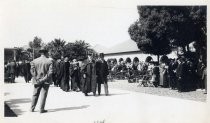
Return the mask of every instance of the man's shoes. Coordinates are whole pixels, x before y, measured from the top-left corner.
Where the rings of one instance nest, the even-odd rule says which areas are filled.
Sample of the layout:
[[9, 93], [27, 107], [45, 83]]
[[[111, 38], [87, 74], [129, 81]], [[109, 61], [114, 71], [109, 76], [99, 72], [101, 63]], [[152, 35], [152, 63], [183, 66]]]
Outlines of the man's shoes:
[[34, 112], [34, 109], [30, 109], [30, 112]]
[[41, 110], [40, 113], [45, 113], [49, 111], [46, 110]]
[[96, 93], [94, 91], [93, 95], [96, 96]]

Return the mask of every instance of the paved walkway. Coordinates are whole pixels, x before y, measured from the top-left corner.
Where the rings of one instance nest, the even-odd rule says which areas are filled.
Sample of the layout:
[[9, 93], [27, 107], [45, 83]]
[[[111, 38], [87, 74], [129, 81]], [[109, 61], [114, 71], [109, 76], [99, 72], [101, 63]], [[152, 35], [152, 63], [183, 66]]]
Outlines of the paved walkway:
[[158, 123], [156, 122], [165, 123], [207, 123], [207, 116], [210, 116], [207, 112], [208, 109], [210, 109], [205, 102], [192, 101], [179, 99], [168, 97], [157, 96], [148, 94], [141, 93], [109, 88], [110, 96], [103, 96], [105, 95], [95, 97], [91, 95], [86, 97], [80, 92], [64, 92], [57, 87], [50, 87], [46, 104], [46, 108], [49, 112], [48, 113], [40, 114], [38, 110], [39, 108], [39, 101], [36, 109], [34, 113], [29, 112], [31, 100], [32, 91], [32, 87], [31, 83], [24, 83], [19, 77], [17, 80], [18, 82], [14, 84], [4, 84], [4, 100], [8, 105], [19, 117], [7, 117], [3, 118], [3, 123], [19, 123], [30, 122], [40, 123], [44, 122], [57, 123], [119, 123]]
[[183, 92], [179, 93], [178, 90], [172, 90], [168, 88], [158, 87], [147, 87], [139, 86], [140, 83], [128, 83], [128, 81], [126, 80], [117, 80], [114, 82], [109, 82], [109, 87], [125, 90], [138, 92], [143, 93], [155, 95], [170, 97], [178, 98], [182, 99], [189, 100], [199, 101], [206, 102], [207, 96], [207, 94], [204, 94], [205, 90], [206, 89], [198, 89], [195, 91]]

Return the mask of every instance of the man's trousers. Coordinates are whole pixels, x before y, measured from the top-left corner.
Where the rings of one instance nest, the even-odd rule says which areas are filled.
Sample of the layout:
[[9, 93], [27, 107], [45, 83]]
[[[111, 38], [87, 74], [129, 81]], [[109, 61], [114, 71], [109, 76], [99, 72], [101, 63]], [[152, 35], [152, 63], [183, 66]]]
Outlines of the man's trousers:
[[44, 84], [36, 85], [35, 83], [34, 88], [32, 99], [31, 110], [34, 110], [38, 101], [38, 99], [41, 92], [41, 98], [40, 107], [40, 111], [44, 110], [46, 100], [48, 92], [49, 86], [49, 84]]

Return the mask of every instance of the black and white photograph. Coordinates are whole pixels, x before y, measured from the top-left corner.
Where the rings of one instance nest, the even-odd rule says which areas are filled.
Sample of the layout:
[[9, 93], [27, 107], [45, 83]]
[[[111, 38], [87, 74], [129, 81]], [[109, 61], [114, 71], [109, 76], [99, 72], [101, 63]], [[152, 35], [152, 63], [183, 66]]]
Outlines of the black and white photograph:
[[0, 0], [0, 19], [1, 59], [2, 63], [1, 76], [2, 80], [1, 87], [1, 110], [0, 123], [23, 123], [27, 122], [38, 123], [46, 122], [53, 123], [206, 123], [210, 122], [210, 108], [208, 100], [207, 67], [208, 60], [207, 49], [208, 1], [185, 0], [181, 1], [151, 0], [152, 1], [137, 0], [35, 0]]

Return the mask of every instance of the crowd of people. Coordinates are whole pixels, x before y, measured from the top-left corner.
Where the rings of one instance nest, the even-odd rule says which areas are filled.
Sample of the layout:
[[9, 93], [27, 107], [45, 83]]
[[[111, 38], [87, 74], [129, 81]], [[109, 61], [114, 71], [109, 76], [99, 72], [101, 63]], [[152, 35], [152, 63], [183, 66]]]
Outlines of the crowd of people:
[[95, 97], [97, 91], [99, 96], [101, 93], [101, 84], [105, 85], [104, 86], [105, 95], [109, 96], [107, 75], [109, 74], [108, 65], [104, 58], [104, 54], [100, 53], [98, 57], [94, 57], [94, 54], [88, 52], [88, 58], [79, 63], [75, 58], [71, 61], [69, 60], [69, 56], [59, 57], [53, 58], [49, 51], [43, 47], [39, 51], [41, 56], [37, 58], [30, 62], [29, 61], [15, 62], [15, 60], [11, 60], [11, 61], [5, 64], [5, 82], [14, 83], [15, 81], [15, 74], [17, 78], [21, 74], [25, 79], [27, 84], [31, 79], [33, 86], [33, 90], [32, 101], [30, 111], [34, 112], [36, 105], [38, 101], [39, 95], [41, 95], [40, 113], [44, 113], [48, 111], [45, 108], [45, 104], [48, 93], [49, 88], [52, 83], [55, 87], [59, 87], [65, 92], [74, 91], [78, 92], [82, 91], [86, 97], [91, 91]]
[[25, 60], [17, 62], [14, 60], [10, 60], [7, 62], [5, 62], [4, 69], [4, 78], [5, 82], [9, 83], [13, 83], [15, 82], [15, 78], [20, 77], [18, 76], [23, 76], [25, 80], [26, 83], [30, 83], [28, 82], [30, 81], [32, 77], [30, 71], [30, 66], [31, 68], [30, 62], [29, 60]]
[[93, 93], [95, 97], [97, 91], [99, 96], [101, 93], [101, 84], [105, 85], [104, 86], [105, 96], [109, 95], [108, 86], [108, 81], [112, 81], [115, 79], [127, 79], [129, 83], [135, 82], [139, 82], [139, 85], [148, 86], [169, 88], [175, 90], [177, 88], [178, 92], [193, 91], [199, 88], [205, 89], [205, 95], [207, 92], [207, 68], [205, 60], [200, 59], [196, 62], [190, 58], [183, 55], [181, 55], [176, 59], [170, 59], [166, 56], [162, 56], [160, 62], [154, 62], [151, 57], [147, 57], [146, 62], [141, 61], [136, 57], [132, 60], [128, 57], [125, 61], [121, 57], [118, 62], [116, 59], [109, 59], [106, 61], [103, 53], [96, 55], [88, 52], [87, 59], [79, 62], [75, 59], [69, 61], [69, 56], [53, 58], [51, 54], [50, 55], [46, 49], [40, 49], [41, 56], [31, 61], [26, 60], [18, 62], [11, 60], [7, 63], [5, 61], [5, 82], [11, 83], [15, 83], [15, 78], [19, 76], [23, 76], [27, 84], [31, 80], [34, 86], [34, 90], [32, 98], [31, 112], [34, 112], [34, 110], [40, 94], [40, 92], [42, 96], [41, 101], [40, 113], [47, 112], [44, 108], [47, 95], [49, 87], [49, 85], [54, 84], [55, 87], [59, 87], [65, 92], [74, 91], [79, 92], [83, 92], [86, 97], [89, 93]]
[[98, 95], [102, 94], [101, 93], [101, 84], [104, 84], [105, 91], [105, 95], [108, 95], [108, 91], [107, 76], [109, 74], [107, 62], [104, 59], [104, 54], [100, 53], [98, 58], [94, 58], [92, 54], [88, 54], [88, 58], [84, 61], [80, 62], [75, 59], [74, 59], [70, 62], [68, 56], [65, 56], [62, 60], [62, 58], [55, 59], [51, 58], [53, 63], [53, 68], [52, 79], [54, 83], [54, 86], [59, 87], [64, 91], [67, 92], [71, 90], [72, 91], [80, 92], [81, 91], [86, 95], [84, 96], [88, 96], [88, 93], [93, 92], [94, 97], [96, 95], [96, 91], [98, 91]]
[[[48, 57], [52, 62], [52, 81], [54, 86], [56, 87], [60, 87], [63, 91], [67, 92], [72, 91], [80, 92], [81, 90], [87, 97], [88, 93], [93, 92], [93, 95], [96, 95], [96, 91], [98, 91], [98, 95], [102, 94], [101, 93], [101, 84], [104, 84], [105, 91], [105, 95], [108, 95], [108, 91], [107, 76], [109, 74], [107, 62], [104, 59], [104, 54], [100, 53], [98, 57], [96, 59], [94, 54], [89, 53], [88, 58], [81, 62], [76, 59], [70, 60], [69, 61], [69, 56], [65, 56], [61, 58], [53, 58], [49, 53]], [[26, 84], [30, 82], [32, 78], [31, 69], [31, 65], [30, 61], [26, 60], [17, 62], [15, 60], [11, 60], [7, 63], [5, 63], [5, 82], [9, 83], [13, 83], [15, 82], [15, 78], [19, 76], [23, 76], [25, 80]]]
[[141, 86], [142, 85], [145, 86], [149, 86], [169, 88], [174, 90], [177, 89], [179, 93], [180, 92], [193, 91], [197, 89], [205, 89], [205, 95], [207, 92], [207, 75], [206, 70], [207, 68], [205, 62], [204, 63], [202, 59], [200, 59], [196, 62], [190, 58], [189, 58], [184, 55], [180, 55], [177, 59], [171, 59], [166, 56], [161, 57], [163, 58], [159, 63], [152, 60], [148, 61], [146, 60], [145, 62], [141, 61], [136, 57], [135, 57], [132, 62], [129, 57], [125, 60], [121, 57], [118, 62], [116, 59], [108, 59], [108, 64], [110, 73], [108, 77], [111, 82], [114, 79], [127, 79], [129, 83], [134, 82], [139, 82]]
[[[132, 61], [129, 57], [125, 59], [121, 58], [117, 61], [116, 59], [108, 59], [107, 62], [104, 60], [104, 56], [102, 52], [98, 57], [93, 57], [93, 53], [88, 55], [88, 59], [81, 62], [74, 59], [70, 61], [67, 55], [63, 58], [53, 58], [49, 56], [53, 63], [53, 68], [52, 79], [54, 86], [59, 87], [64, 91], [68, 92], [70, 90], [78, 92], [80, 91], [84, 91], [85, 95], [90, 92], [90, 87], [95, 96], [96, 89], [96, 85], [99, 87], [98, 92], [100, 96], [101, 84], [105, 81], [112, 81], [115, 79], [127, 79], [129, 83], [136, 82], [140, 82], [141, 85], [145, 86], [149, 86], [149, 82], [154, 88], [159, 86], [172, 89], [176, 89], [180, 92], [187, 91], [192, 91], [198, 89], [198, 88], [206, 90], [205, 93], [207, 93], [207, 76], [206, 66], [202, 59], [199, 59], [197, 63], [191, 60], [191, 59], [184, 56], [180, 56], [176, 59], [169, 59], [161, 61], [160, 64], [151, 60], [146, 62], [140, 61], [136, 56]], [[12, 60], [5, 64], [5, 82], [14, 83], [15, 81], [15, 77], [22, 76], [24, 77], [26, 83], [29, 83], [32, 77], [30, 70], [31, 66], [30, 61], [26, 60], [16, 62]], [[84, 83], [84, 78], [86, 81], [90, 81], [89, 84]], [[105, 67], [100, 65], [105, 62]], [[108, 87], [105, 82], [105, 88], [109, 88]], [[93, 76], [88, 75], [89, 72]]]

